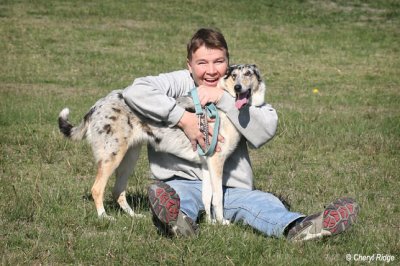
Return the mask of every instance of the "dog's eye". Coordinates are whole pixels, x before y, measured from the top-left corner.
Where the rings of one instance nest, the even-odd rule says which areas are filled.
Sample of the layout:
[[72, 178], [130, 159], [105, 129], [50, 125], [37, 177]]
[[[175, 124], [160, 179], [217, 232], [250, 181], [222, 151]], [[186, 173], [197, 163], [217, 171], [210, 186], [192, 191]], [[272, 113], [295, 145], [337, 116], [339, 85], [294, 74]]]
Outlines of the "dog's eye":
[[251, 76], [252, 74], [252, 72], [248, 70], [249, 71], [247, 71], [243, 74], [246, 76]]
[[231, 75], [233, 80], [235, 80], [237, 76], [237, 74], [233, 73]]

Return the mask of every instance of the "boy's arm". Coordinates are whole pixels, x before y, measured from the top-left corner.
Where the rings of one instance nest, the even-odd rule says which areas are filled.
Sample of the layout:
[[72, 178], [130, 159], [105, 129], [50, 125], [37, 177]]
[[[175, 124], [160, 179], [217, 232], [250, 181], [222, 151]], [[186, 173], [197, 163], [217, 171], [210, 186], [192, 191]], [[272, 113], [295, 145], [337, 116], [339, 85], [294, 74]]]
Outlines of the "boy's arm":
[[149, 76], [135, 79], [132, 85], [123, 90], [123, 95], [126, 103], [133, 109], [146, 117], [158, 122], [164, 122], [169, 126], [176, 126], [183, 115], [185, 110], [176, 104], [176, 98], [186, 94], [194, 85], [192, 80], [188, 71], [183, 70], [154, 76]]
[[278, 121], [278, 117], [275, 109], [271, 105], [267, 104], [259, 106], [246, 106], [239, 110], [234, 106], [235, 99], [229, 93], [225, 92], [217, 104], [217, 107], [225, 112], [231, 121], [239, 131], [253, 147], [258, 148], [273, 138], [276, 132]]

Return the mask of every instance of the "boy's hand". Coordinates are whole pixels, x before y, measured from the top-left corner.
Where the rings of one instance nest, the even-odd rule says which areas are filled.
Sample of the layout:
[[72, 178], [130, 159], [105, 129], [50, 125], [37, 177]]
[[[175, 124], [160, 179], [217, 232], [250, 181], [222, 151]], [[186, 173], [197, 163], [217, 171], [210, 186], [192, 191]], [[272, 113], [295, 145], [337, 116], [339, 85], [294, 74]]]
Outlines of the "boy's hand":
[[[198, 127], [198, 119], [196, 114], [185, 111], [181, 119], [178, 123], [177, 125], [183, 130], [186, 136], [187, 136], [191, 143], [193, 151], [197, 151], [197, 144], [199, 144], [202, 148], [204, 151], [206, 148], [205, 138], [204, 136]], [[223, 138], [219, 133], [218, 137], [218, 141], [216, 149], [217, 152], [221, 151], [221, 149], [218, 143], [222, 142], [222, 144], [224, 140]], [[213, 133], [213, 128], [210, 124], [209, 127], [209, 134], [211, 138]], [[209, 122], [213, 122], [213, 120], [209, 118]]]
[[223, 94], [223, 89], [221, 89], [218, 87], [209, 87], [202, 85], [197, 88], [198, 94], [199, 99], [202, 106], [204, 106], [208, 103], [214, 103], [214, 104], [218, 103], [221, 98]]

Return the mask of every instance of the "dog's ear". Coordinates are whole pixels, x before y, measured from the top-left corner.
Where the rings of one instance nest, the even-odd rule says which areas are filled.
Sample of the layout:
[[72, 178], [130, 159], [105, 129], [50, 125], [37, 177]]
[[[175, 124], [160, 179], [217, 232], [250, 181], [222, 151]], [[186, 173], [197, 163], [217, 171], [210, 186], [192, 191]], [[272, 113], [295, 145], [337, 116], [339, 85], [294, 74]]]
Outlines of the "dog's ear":
[[259, 84], [258, 83], [258, 87], [253, 91], [252, 98], [252, 104], [256, 106], [260, 106], [264, 104], [265, 103], [266, 85], [262, 79], [260, 72], [258, 68], [255, 64], [250, 65], [250, 66], [255, 74]]
[[232, 71], [238, 67], [238, 65], [234, 64], [236, 65], [230, 65], [228, 68], [224, 78], [225, 79], [229, 78], [230, 74], [231, 76]]
[[260, 73], [257, 66], [255, 64], [251, 64], [253, 65], [250, 65], [254, 72], [256, 76], [258, 81], [261, 82], [262, 82], [261, 74]]
[[255, 106], [260, 106], [264, 104], [265, 103], [266, 85], [263, 81], [260, 81], [257, 88], [253, 91], [252, 92], [252, 96], [251, 98], [252, 102], [251, 104]]

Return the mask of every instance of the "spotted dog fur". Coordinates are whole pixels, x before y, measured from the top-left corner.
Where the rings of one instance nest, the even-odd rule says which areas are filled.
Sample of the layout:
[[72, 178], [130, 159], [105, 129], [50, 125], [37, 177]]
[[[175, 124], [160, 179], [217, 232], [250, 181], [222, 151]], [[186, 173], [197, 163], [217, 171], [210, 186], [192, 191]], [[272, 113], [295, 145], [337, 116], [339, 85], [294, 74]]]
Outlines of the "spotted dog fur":
[[[123, 210], [131, 216], [138, 216], [127, 203], [126, 196], [126, 189], [129, 177], [132, 173], [140, 153], [141, 144], [148, 143], [158, 151], [171, 153], [179, 157], [202, 165], [204, 187], [202, 199], [206, 208], [207, 221], [214, 221], [211, 216], [211, 208], [214, 208], [216, 220], [224, 225], [230, 223], [223, 218], [222, 193], [222, 173], [225, 160], [235, 149], [240, 139], [240, 134], [223, 112], [219, 111], [221, 120], [220, 133], [225, 139], [224, 143], [220, 143], [221, 151], [207, 157], [202, 157], [192, 150], [192, 146], [182, 130], [176, 127], [171, 128], [162, 123], [157, 123], [148, 119], [128, 107], [125, 102], [121, 90], [115, 90], [94, 104], [78, 126], [74, 126], [68, 121], [69, 109], [65, 108], [60, 112], [58, 120], [60, 131], [67, 137], [73, 140], [79, 140], [86, 138], [92, 149], [97, 165], [97, 172], [94, 184], [91, 190], [97, 211], [98, 217], [114, 219], [107, 215], [103, 204], [105, 188], [109, 178], [115, 170], [116, 180], [113, 190], [113, 196]], [[219, 86], [236, 98], [236, 106], [240, 108], [247, 104], [258, 106], [264, 104], [265, 86], [256, 65], [234, 65], [229, 68], [225, 77], [220, 80]], [[182, 97], [177, 99], [177, 103], [188, 110], [194, 108], [190, 97]]]

